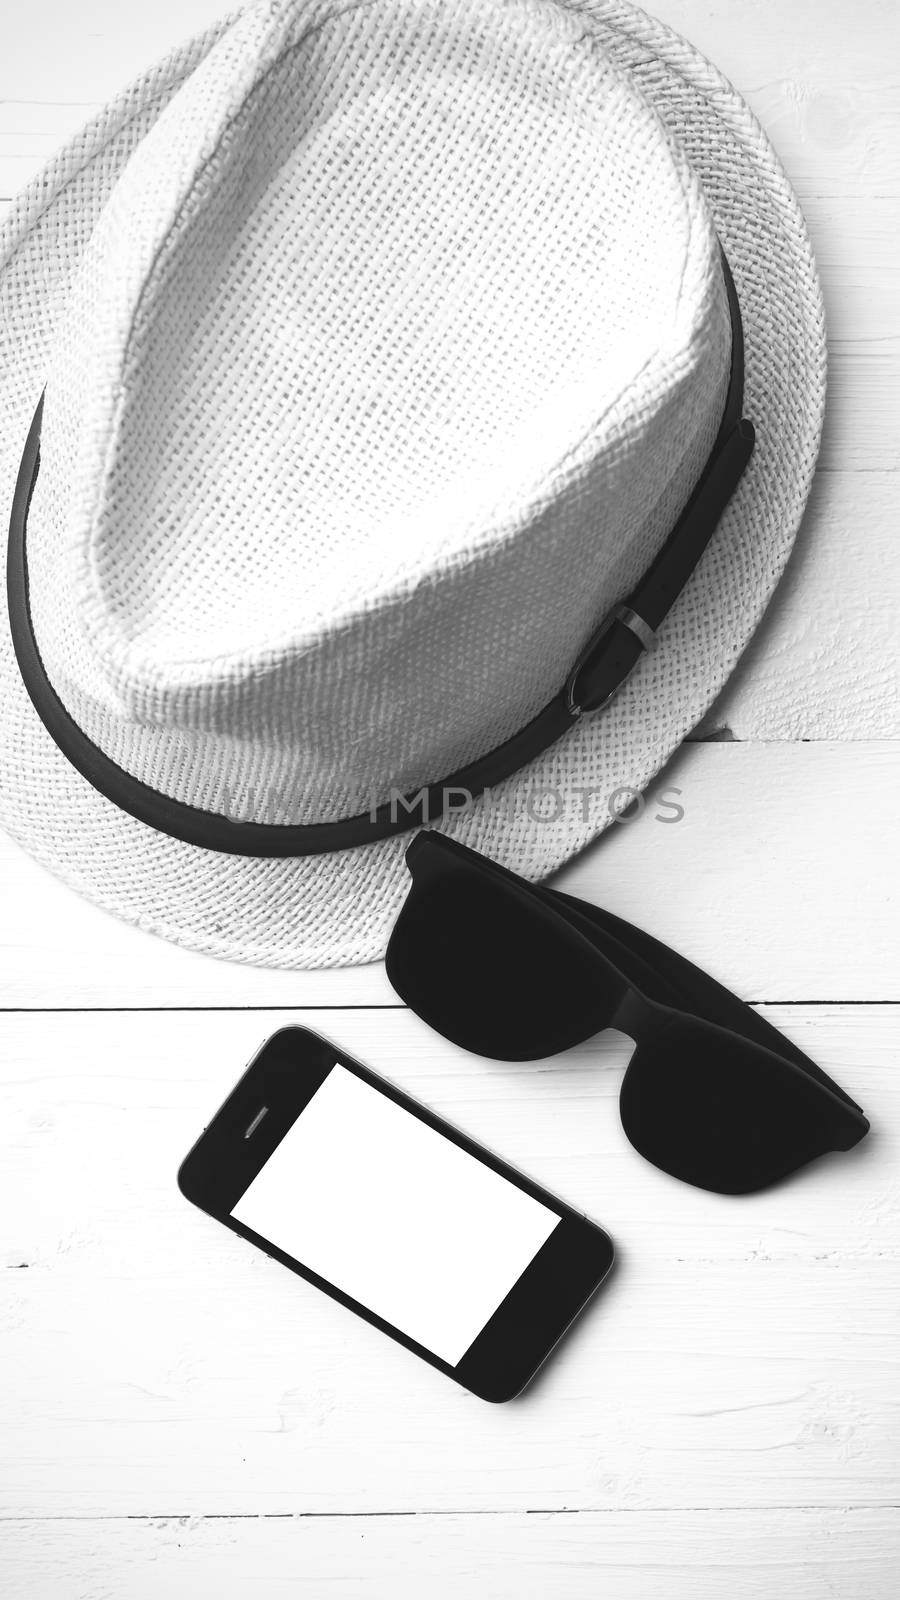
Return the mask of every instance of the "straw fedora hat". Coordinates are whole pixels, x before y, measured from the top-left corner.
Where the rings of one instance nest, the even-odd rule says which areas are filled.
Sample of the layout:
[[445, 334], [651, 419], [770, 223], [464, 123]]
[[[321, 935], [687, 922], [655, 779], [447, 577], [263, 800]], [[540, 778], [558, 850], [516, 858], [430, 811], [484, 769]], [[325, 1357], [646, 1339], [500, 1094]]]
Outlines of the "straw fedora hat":
[[809, 491], [823, 418], [825, 354], [821, 299], [804, 223], [775, 153], [742, 99], [689, 44], [621, 0], [261, 0], [179, 49], [112, 104], [57, 156], [14, 206], [0, 238], [0, 489], [10, 509], [7, 624], [0, 639], [0, 823], [45, 865], [93, 901], [166, 938], [227, 958], [300, 968], [378, 959], [405, 893], [409, 830], [428, 821], [534, 880], [558, 867], [607, 825], [615, 791], [643, 788], [712, 702], [757, 626], [790, 551]]

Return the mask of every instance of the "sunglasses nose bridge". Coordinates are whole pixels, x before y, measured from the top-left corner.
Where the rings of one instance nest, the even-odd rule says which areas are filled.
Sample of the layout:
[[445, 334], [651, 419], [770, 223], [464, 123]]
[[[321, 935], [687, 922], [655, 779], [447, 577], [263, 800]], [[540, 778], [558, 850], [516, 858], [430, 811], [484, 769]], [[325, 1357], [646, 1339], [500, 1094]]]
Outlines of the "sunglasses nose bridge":
[[658, 1005], [627, 981], [623, 981], [618, 1001], [607, 1025], [629, 1037], [636, 1043], [646, 1043], [662, 1031], [671, 1016], [668, 1008]]

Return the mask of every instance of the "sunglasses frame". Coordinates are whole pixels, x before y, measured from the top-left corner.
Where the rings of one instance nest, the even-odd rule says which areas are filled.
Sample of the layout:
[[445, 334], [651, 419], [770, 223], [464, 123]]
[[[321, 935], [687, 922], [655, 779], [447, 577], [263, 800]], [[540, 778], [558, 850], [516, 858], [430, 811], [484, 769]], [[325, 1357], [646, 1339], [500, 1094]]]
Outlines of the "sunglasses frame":
[[[607, 912], [565, 893], [527, 882], [504, 867], [436, 831], [420, 831], [405, 853], [413, 884], [396, 923], [385, 958], [387, 975], [396, 991], [434, 1030], [474, 1053], [504, 1060], [534, 1060], [569, 1049], [609, 1027], [631, 1037], [636, 1047], [623, 1079], [620, 1104], [627, 1098], [626, 1084], [647, 1048], [667, 1040], [674, 1056], [694, 1042], [718, 1047], [723, 1054], [739, 1051], [745, 1066], [748, 1052], [759, 1057], [760, 1072], [786, 1074], [785, 1089], [812, 1088], [820, 1097], [820, 1123], [829, 1127], [830, 1149], [849, 1149], [865, 1136], [870, 1123], [850, 1096], [786, 1037], [716, 980], [651, 936]], [[597, 1013], [581, 1010], [582, 1021], [567, 1035], [563, 1029], [552, 1049], [485, 1050], [464, 1026], [453, 1032], [411, 994], [404, 979], [402, 949], [405, 931], [416, 897], [431, 876], [448, 872], [458, 880], [468, 870], [509, 897], [510, 903], [568, 945], [574, 969], [584, 962], [607, 979]], [[747, 1192], [741, 1187], [723, 1187], [692, 1178], [688, 1181], [725, 1192]], [[656, 1165], [675, 1170], [653, 1156]], [[626, 1130], [639, 1151], [642, 1145]], [[610, 988], [616, 996], [609, 1005]]]

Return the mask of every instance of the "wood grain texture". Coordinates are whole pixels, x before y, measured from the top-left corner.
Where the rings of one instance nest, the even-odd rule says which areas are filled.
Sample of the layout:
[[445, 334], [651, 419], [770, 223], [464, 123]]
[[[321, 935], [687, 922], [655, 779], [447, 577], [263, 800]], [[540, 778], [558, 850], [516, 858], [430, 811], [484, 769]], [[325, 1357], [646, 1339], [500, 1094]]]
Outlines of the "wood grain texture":
[[[642, 813], [632, 822], [615, 824], [554, 880], [665, 939], [749, 1000], [892, 1000], [900, 998], [900, 973], [896, 957], [896, 886], [900, 816], [896, 743], [715, 743], [686, 745], [649, 789]], [[0, 873], [9, 910], [0, 923], [0, 1007], [326, 1005], [394, 1003], [381, 964], [341, 971], [295, 973], [238, 966], [179, 950], [82, 903], [0, 834]], [[677, 823], [657, 819], [675, 814], [661, 802], [666, 795], [685, 812]]]
[[420, 1600], [456, 1600], [461, 1593], [505, 1600], [672, 1600], [673, 1594], [703, 1600], [768, 1600], [783, 1596], [801, 1600], [894, 1600], [899, 1553], [898, 1511], [865, 1509], [835, 1512], [816, 1509], [719, 1512], [512, 1513], [469, 1518], [454, 1516], [250, 1519], [147, 1518], [125, 1521], [13, 1522], [1, 1528], [7, 1571], [16, 1592], [35, 1600], [165, 1600], [279, 1600], [288, 1595], [317, 1600], [325, 1593], [357, 1600]]
[[16, 1383], [3, 1402], [6, 1466], [0, 1486], [0, 1513], [13, 1516], [282, 1513], [886, 1505], [896, 1503], [896, 1435], [900, 1414], [900, 1195], [896, 1178], [900, 1116], [896, 1008], [768, 1007], [765, 1013], [836, 1077], [872, 1116], [874, 1133], [851, 1154], [827, 1158], [770, 1193], [735, 1201], [689, 1189], [644, 1163], [624, 1140], [616, 1104], [627, 1047], [610, 1033], [553, 1062], [513, 1067], [484, 1063], [452, 1048], [403, 1010], [301, 1016], [608, 1227], [619, 1249], [618, 1269], [537, 1384], [518, 1403], [486, 1407], [185, 1203], [173, 1181], [180, 1160], [261, 1040], [284, 1015], [5, 1017], [0, 1024], [5, 1157], [0, 1177], [0, 1259], [5, 1267], [0, 1334]]
[[[795, 555], [759, 635], [699, 733], [729, 741], [685, 748], [649, 793], [679, 786], [686, 816], [675, 826], [643, 819], [612, 830], [559, 880], [683, 948], [764, 1010], [866, 1106], [874, 1131], [856, 1152], [820, 1164], [770, 1194], [738, 1202], [700, 1194], [655, 1173], [624, 1142], [615, 1104], [628, 1046], [609, 1033], [558, 1062], [513, 1069], [462, 1057], [396, 1005], [381, 967], [300, 975], [238, 968], [169, 947], [83, 903], [0, 837], [0, 1357], [7, 1377], [0, 1409], [0, 1591], [21, 1600], [274, 1600], [278, 1596], [516, 1600], [893, 1600], [897, 1591], [900, 1373], [899, 1010], [872, 1002], [897, 1000], [897, 659], [900, 364], [900, 8], [891, 0], [783, 0], [653, 0], [651, 7], [719, 63], [759, 114], [802, 197], [822, 274], [829, 319], [830, 397], [820, 473]], [[616, 1274], [534, 1389], [513, 1407], [486, 1408], [189, 1208], [173, 1186], [177, 1163], [264, 1034], [293, 1018], [315, 1025], [610, 1227], [620, 1252]], [[139, 9], [110, 0], [0, 0], [0, 207], [98, 106], [171, 45], [219, 15], [223, 0], [163, 0]]]
[[693, 736], [699, 739], [723, 728], [738, 740], [859, 740], [900, 737], [900, 655], [897, 648], [897, 619], [900, 614], [900, 540], [897, 533], [900, 496], [900, 478], [894, 473], [819, 474], [789, 565], [763, 623], [722, 695]]

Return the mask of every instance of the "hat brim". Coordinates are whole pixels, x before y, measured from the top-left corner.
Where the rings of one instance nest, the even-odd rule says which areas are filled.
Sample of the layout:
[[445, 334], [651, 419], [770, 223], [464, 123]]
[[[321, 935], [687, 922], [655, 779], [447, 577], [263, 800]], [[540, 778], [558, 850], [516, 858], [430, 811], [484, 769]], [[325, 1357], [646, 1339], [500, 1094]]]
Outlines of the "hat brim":
[[[825, 330], [821, 294], [803, 217], [776, 154], [746, 103], [706, 59], [673, 31], [619, 0], [588, 0], [579, 13], [617, 64], [632, 76], [681, 144], [701, 179], [740, 295], [746, 346], [745, 413], [756, 425], [756, 452], [706, 554], [636, 673], [606, 710], [585, 718], [545, 753], [488, 795], [440, 824], [443, 830], [533, 880], [544, 878], [588, 844], [611, 821], [609, 797], [621, 790], [642, 791], [718, 695], [760, 621], [793, 545], [810, 490], [820, 440], [825, 398]], [[113, 806], [71, 767], [40, 723], [21, 680], [5, 614], [0, 637], [0, 725], [4, 763], [0, 787], [0, 824], [39, 861], [85, 897], [150, 932], [214, 956], [257, 964], [299, 968], [358, 964], [381, 958], [409, 882], [403, 858], [409, 835], [332, 855], [261, 860], [203, 850], [158, 833]], [[10, 506], [25, 438], [43, 385], [55, 324], [81, 253], [125, 162], [167, 102], [230, 24], [227, 20], [182, 47], [138, 81], [63, 149], [15, 205], [0, 235], [0, 416], [0, 497]]]

